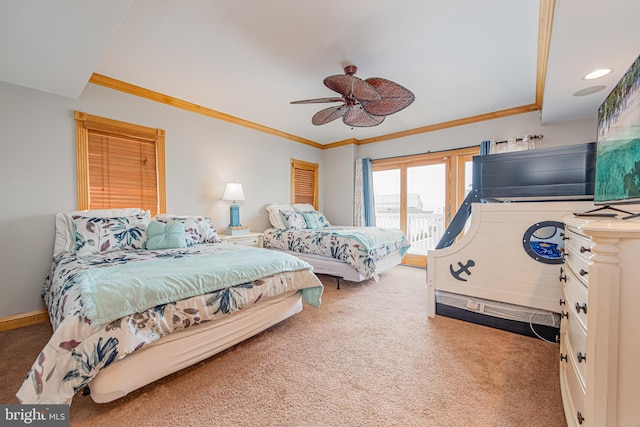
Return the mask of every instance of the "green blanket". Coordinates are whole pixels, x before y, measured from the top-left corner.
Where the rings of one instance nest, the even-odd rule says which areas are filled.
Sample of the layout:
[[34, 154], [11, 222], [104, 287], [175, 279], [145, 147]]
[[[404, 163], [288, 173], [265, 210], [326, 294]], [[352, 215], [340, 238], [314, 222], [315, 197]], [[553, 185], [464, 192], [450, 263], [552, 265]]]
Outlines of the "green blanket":
[[401, 255], [403, 256], [410, 246], [404, 234], [401, 230], [393, 228], [367, 227], [331, 227], [330, 232], [335, 235], [347, 238], [352, 238], [360, 242], [367, 250], [371, 250], [383, 245], [392, 244], [401, 241], [406, 241], [406, 245], [401, 248]]
[[[145, 310], [160, 305], [237, 285], [247, 283], [281, 272], [287, 272], [312, 268], [309, 264], [295, 257], [273, 251], [248, 247], [241, 250], [215, 253], [197, 254], [189, 256], [146, 260], [80, 271], [77, 280], [82, 282], [84, 315], [94, 325], [102, 325], [127, 315]], [[310, 288], [303, 290], [303, 298], [308, 304], [319, 308], [322, 290]]]

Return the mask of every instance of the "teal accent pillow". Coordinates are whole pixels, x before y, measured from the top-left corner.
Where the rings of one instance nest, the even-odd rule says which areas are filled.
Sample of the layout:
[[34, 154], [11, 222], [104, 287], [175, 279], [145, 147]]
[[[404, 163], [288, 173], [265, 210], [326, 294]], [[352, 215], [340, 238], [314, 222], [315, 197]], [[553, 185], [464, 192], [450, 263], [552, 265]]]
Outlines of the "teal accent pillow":
[[326, 218], [323, 214], [317, 211], [311, 211], [307, 212], [301, 212], [307, 224], [307, 228], [311, 229], [315, 229], [322, 228], [330, 226], [330, 224]]
[[146, 248], [150, 250], [177, 248], [183, 248], [187, 246], [185, 235], [185, 224], [178, 222], [168, 224], [157, 221], [151, 221], [147, 228], [147, 239]]
[[316, 229], [321, 228], [323, 227], [319, 220], [319, 214], [316, 212], [302, 212], [302, 214], [305, 220], [308, 229]]

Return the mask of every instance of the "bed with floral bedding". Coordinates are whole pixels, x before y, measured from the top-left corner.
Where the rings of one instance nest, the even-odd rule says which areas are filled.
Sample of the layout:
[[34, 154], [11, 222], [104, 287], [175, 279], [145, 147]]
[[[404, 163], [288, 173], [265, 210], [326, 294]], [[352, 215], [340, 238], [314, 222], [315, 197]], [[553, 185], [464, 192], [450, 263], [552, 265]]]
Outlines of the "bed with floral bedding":
[[[74, 395], [105, 375], [111, 367], [143, 354], [164, 340], [185, 347], [176, 337], [191, 335], [219, 322], [233, 328], [233, 319], [249, 318], [269, 306], [271, 310], [289, 294], [314, 307], [320, 307], [322, 286], [308, 264], [292, 256], [257, 248], [220, 243], [210, 221], [200, 217], [164, 218], [164, 222], [151, 220], [148, 213], [137, 213], [126, 217], [100, 216], [66, 215], [60, 223], [72, 229], [59, 231], [57, 218], [55, 255], [43, 288], [42, 297], [48, 308], [53, 331], [52, 337], [36, 359], [17, 395], [22, 403], [70, 403]], [[175, 364], [165, 369], [155, 360], [145, 363], [155, 372], [139, 381], [133, 380], [124, 391], [105, 391], [109, 401], [178, 369]], [[198, 338], [198, 355], [185, 359], [189, 363], [194, 363], [214, 353], [202, 351], [204, 339]], [[284, 318], [279, 312], [273, 319], [261, 320], [253, 335]], [[205, 339], [216, 341], [215, 331]], [[192, 229], [185, 233], [185, 224]], [[71, 244], [65, 237], [72, 237]]]
[[355, 282], [370, 279], [377, 280], [379, 273], [400, 263], [410, 244], [402, 230], [391, 228], [340, 226], [332, 226], [323, 214], [314, 210], [312, 206], [304, 204], [294, 205], [271, 205], [267, 207], [272, 227], [264, 231], [264, 248], [288, 252], [312, 264], [316, 273], [333, 275]]

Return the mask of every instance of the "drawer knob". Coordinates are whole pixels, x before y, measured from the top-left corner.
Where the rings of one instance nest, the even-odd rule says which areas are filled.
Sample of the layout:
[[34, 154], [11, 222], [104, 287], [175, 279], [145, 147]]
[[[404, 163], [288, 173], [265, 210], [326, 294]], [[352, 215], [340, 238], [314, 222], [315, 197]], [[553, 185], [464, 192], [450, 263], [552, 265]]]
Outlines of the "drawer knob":
[[559, 281], [565, 281], [565, 283], [567, 279], [565, 273], [564, 275], [564, 270], [561, 266], [560, 271]]
[[561, 363], [562, 361], [566, 362], [568, 361], [567, 356], [569, 355], [563, 355], [561, 352], [560, 354], [560, 359]]
[[561, 306], [566, 304], [565, 301], [566, 300], [560, 299], [559, 301], [559, 305]]
[[586, 315], [587, 311], [587, 303], [583, 303], [581, 306], [577, 301], [575, 304], [575, 308], [578, 313], [580, 313], [581, 309]]
[[584, 276], [588, 274], [588, 271], [587, 271], [583, 269], [582, 268], [579, 272], [580, 276]]
[[590, 252], [591, 250], [591, 248], [586, 248], [583, 246], [580, 247], [580, 252], [582, 253], [586, 252]]
[[568, 240], [569, 238], [569, 237], [565, 235], [562, 233], [561, 232], [562, 240]]
[[583, 423], [585, 420], [580, 411], [577, 411], [577, 419], [579, 424], [583, 424]]
[[562, 312], [561, 315], [561, 317], [567, 318], [568, 320], [569, 315], [568, 317], [568, 312]]
[[586, 362], [586, 354], [583, 355], [582, 353], [578, 351], [577, 353], [577, 357], [578, 363], [580, 363], [584, 361]]

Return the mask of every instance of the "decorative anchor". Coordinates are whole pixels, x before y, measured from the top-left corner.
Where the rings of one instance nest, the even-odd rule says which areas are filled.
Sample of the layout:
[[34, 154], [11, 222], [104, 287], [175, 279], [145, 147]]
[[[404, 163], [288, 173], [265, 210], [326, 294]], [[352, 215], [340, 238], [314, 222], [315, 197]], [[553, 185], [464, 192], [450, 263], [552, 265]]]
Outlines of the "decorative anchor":
[[475, 266], [475, 262], [472, 260], [468, 260], [466, 264], [463, 265], [461, 262], [458, 262], [459, 270], [454, 271], [452, 264], [450, 264], [450, 272], [453, 277], [458, 280], [463, 281], [467, 281], [467, 279], [460, 277], [462, 273], [465, 273], [470, 276], [471, 274], [470, 267], [471, 267]]

